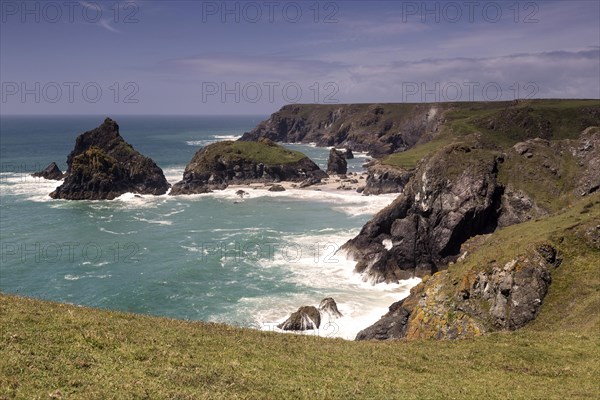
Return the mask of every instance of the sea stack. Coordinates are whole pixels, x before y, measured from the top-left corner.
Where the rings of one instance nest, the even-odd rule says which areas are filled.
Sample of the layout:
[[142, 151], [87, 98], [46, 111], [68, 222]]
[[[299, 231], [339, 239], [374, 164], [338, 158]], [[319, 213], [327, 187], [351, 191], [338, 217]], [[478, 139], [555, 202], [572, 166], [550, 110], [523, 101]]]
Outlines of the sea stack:
[[107, 117], [100, 126], [78, 136], [73, 151], [68, 155], [67, 160], [68, 169], [63, 184], [50, 194], [51, 198], [74, 200], [96, 200], [113, 199], [125, 193], [161, 195], [167, 192], [169, 185], [161, 169], [156, 165], [154, 161], [138, 152], [120, 136], [118, 123]]
[[327, 173], [332, 174], [343, 175], [347, 173], [347, 168], [346, 153], [333, 148], [330, 150], [327, 168]]

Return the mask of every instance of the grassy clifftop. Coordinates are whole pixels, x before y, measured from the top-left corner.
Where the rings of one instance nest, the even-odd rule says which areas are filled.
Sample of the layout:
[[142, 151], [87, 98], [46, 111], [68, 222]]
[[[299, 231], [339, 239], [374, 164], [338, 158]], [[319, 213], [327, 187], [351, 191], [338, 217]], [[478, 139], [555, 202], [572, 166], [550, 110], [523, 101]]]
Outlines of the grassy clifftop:
[[270, 141], [265, 140], [258, 142], [253, 142], [225, 141], [216, 143], [206, 147], [202, 155], [204, 159], [209, 160], [217, 158], [228, 161], [232, 160], [242, 159], [268, 165], [283, 165], [297, 162], [307, 157], [303, 153], [296, 151], [289, 150]]
[[444, 114], [445, 122], [440, 128], [439, 133], [430, 141], [418, 144], [413, 148], [386, 156], [381, 160], [383, 164], [405, 168], [414, 168], [419, 160], [446, 145], [456, 142], [478, 142], [490, 147], [504, 148], [512, 146], [518, 142], [537, 137], [548, 140], [576, 139], [583, 130], [591, 126], [600, 126], [600, 100], [523, 100], [518, 102], [458, 103], [448, 104]]

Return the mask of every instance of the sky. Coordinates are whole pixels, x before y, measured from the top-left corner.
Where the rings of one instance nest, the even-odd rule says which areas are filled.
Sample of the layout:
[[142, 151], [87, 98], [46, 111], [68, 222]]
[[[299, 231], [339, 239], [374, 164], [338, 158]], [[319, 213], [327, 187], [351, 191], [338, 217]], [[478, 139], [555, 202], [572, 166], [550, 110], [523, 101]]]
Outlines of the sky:
[[127, 1], [0, 1], [0, 114], [64, 114], [267, 115], [290, 103], [340, 103], [511, 100], [517, 98], [600, 98], [600, 1], [247, 1], [227, 2], [131, 0]]

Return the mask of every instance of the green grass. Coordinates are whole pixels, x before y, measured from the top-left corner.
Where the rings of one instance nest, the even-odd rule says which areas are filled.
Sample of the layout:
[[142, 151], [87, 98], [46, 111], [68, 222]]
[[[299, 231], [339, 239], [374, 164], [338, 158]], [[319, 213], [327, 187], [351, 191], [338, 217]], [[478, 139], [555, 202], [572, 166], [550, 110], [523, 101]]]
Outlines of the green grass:
[[303, 153], [286, 149], [282, 146], [273, 143], [259, 142], [223, 141], [205, 147], [202, 154], [205, 159], [213, 159], [217, 157], [222, 159], [227, 158], [243, 158], [247, 160], [270, 165], [295, 163], [307, 157]]
[[[447, 110], [444, 115], [446, 122], [441, 128], [440, 132], [435, 138], [428, 142], [420, 144], [406, 151], [389, 155], [380, 160], [382, 164], [409, 169], [414, 168], [420, 160], [450, 143], [459, 142], [477, 143], [490, 148], [507, 148], [518, 142], [541, 136], [541, 132], [535, 124], [550, 125], [552, 133], [547, 139], [555, 140], [576, 138], [587, 127], [600, 125], [600, 118], [597, 114], [593, 115], [587, 110], [600, 107], [600, 100], [529, 100], [520, 102], [516, 105], [510, 102], [441, 103]], [[522, 111], [519, 121], [515, 121], [511, 116], [507, 117], [506, 113]], [[495, 121], [496, 129], [489, 129], [489, 121]]]
[[79, 399], [132, 398], [215, 399], [340, 399], [357, 398], [374, 399], [391, 398], [414, 399], [591, 399], [599, 393], [598, 335], [586, 332], [528, 329], [513, 333], [498, 333], [469, 340], [396, 342], [358, 342], [262, 332], [222, 325], [187, 322], [78, 307], [0, 294], [0, 312], [3, 327], [0, 339], [0, 398], [46, 399], [53, 394], [58, 397]]

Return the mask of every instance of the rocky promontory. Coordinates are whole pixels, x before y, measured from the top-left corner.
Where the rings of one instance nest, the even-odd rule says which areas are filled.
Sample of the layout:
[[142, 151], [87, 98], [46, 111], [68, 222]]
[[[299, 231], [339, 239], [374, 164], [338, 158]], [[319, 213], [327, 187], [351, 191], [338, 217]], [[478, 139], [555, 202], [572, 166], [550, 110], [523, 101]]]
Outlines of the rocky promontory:
[[421, 283], [412, 289], [408, 297], [389, 306], [389, 312], [373, 325], [358, 333], [356, 339], [361, 340], [375, 339], [379, 340], [404, 338], [409, 339], [452, 339], [477, 336], [487, 332], [498, 330], [514, 330], [522, 327], [537, 317], [550, 285], [552, 271], [560, 266], [561, 259], [554, 247], [547, 243], [539, 243], [530, 247], [503, 264], [497, 261], [492, 261], [484, 268], [467, 271], [460, 280], [452, 270], [439, 272], [430, 277], [426, 277]]
[[[478, 131], [478, 124], [473, 127], [474, 132], [461, 136], [455, 135], [456, 142], [434, 148], [407, 173], [407, 180], [399, 197], [389, 206], [377, 214], [362, 229], [359, 235], [344, 245], [350, 256], [357, 261], [356, 270], [375, 282], [394, 282], [416, 276], [422, 277], [443, 269], [458, 256], [460, 247], [470, 237], [492, 232], [499, 228], [538, 218], [563, 209], [579, 197], [591, 194], [600, 189], [600, 130], [596, 127], [588, 127], [576, 132], [571, 126], [578, 126], [577, 112], [581, 113], [582, 120], [587, 122], [590, 116], [600, 115], [584, 107], [570, 113], [572, 120], [560, 120], [551, 126], [549, 139], [534, 137], [519, 141], [490, 130]], [[517, 103], [514, 108], [524, 108], [528, 114], [540, 113]], [[529, 129], [523, 128], [519, 135], [528, 135]], [[397, 161], [402, 159], [400, 153], [393, 155]], [[532, 132], [548, 135], [548, 130]], [[599, 119], [591, 121], [600, 123]]]
[[317, 165], [302, 153], [289, 150], [267, 139], [263, 139], [258, 142], [225, 141], [211, 144], [199, 150], [185, 168], [183, 179], [174, 185], [170, 193], [172, 195], [205, 193], [217, 189], [224, 189], [230, 184], [247, 184], [260, 182], [265, 183], [287, 181], [316, 183], [328, 176]]
[[92, 200], [113, 199], [128, 192], [157, 195], [165, 194], [170, 187], [162, 171], [151, 158], [146, 157], [137, 151], [120, 136], [118, 123], [107, 117], [100, 126], [77, 137], [73, 151], [68, 155], [66, 177], [62, 185], [49, 195], [53, 198], [73, 200]]
[[435, 272], [457, 254], [461, 244], [471, 236], [492, 231], [496, 228], [502, 191], [497, 187], [496, 176], [498, 158], [493, 152], [458, 144], [446, 147], [421, 165], [399, 197], [364, 226], [358, 236], [343, 246], [357, 262], [356, 271], [367, 275], [375, 281], [395, 282], [415, 276], [423, 276]]
[[419, 143], [426, 142], [436, 135], [440, 126], [444, 121], [444, 111], [453, 107], [450, 103], [434, 104], [356, 104], [334, 105], [288, 105], [271, 115], [269, 119], [260, 123], [255, 129], [242, 135], [241, 141], [256, 141], [263, 137], [278, 142], [315, 143], [319, 146], [334, 146], [368, 153], [375, 157], [409, 149]]

